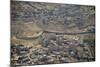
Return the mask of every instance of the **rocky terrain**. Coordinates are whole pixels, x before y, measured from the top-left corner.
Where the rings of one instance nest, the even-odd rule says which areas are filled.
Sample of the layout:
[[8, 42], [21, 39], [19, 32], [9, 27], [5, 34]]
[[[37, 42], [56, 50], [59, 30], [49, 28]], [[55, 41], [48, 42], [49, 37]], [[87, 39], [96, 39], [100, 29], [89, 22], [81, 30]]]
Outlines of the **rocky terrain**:
[[67, 4], [59, 4], [51, 3], [35, 2], [31, 2], [15, 1], [11, 1], [11, 65], [12, 67], [17, 66], [35, 65], [50, 64], [69, 63], [82, 62], [86, 62], [95, 61], [95, 7], [86, 5], [86, 6], [81, 5]]

